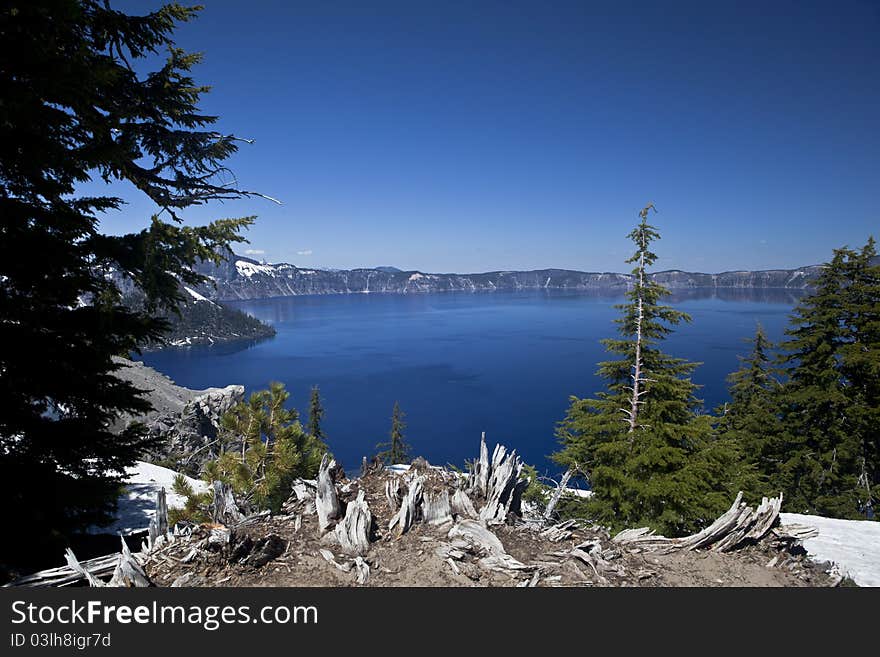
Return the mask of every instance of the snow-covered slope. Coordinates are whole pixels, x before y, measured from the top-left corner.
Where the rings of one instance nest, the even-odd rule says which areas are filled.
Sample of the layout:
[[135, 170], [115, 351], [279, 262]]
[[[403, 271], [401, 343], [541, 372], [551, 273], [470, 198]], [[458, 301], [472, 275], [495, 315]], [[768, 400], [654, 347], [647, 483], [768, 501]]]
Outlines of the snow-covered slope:
[[[125, 486], [126, 491], [118, 500], [117, 518], [114, 523], [106, 527], [92, 529], [92, 533], [126, 534], [148, 528], [150, 521], [155, 514], [155, 504], [158, 491], [164, 486], [166, 493], [166, 500], [169, 508], [184, 507], [185, 499], [171, 491], [176, 472], [167, 468], [143, 462], [138, 462], [135, 466], [127, 470]], [[185, 478], [197, 493], [207, 490], [207, 484], [197, 479]]]
[[818, 528], [819, 537], [805, 541], [804, 547], [811, 556], [820, 561], [832, 561], [838, 564], [842, 574], [847, 574], [860, 586], [880, 586], [880, 522], [873, 521], [843, 520], [803, 514], [781, 513], [781, 519], [784, 524], [801, 524]]

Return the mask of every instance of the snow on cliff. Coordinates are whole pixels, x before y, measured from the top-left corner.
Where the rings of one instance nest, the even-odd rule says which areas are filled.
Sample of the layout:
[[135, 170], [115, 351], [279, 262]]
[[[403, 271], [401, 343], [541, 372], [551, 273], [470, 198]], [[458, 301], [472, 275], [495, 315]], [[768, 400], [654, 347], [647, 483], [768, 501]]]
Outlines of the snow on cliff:
[[196, 303], [200, 302], [204, 302], [213, 303], [208, 299], [194, 290], [186, 286], [184, 286], [185, 291], [194, 299]]
[[839, 566], [841, 574], [848, 574], [858, 585], [875, 587], [880, 586], [880, 522], [867, 520], [846, 520], [791, 513], [781, 513], [781, 519], [784, 524], [800, 524], [814, 527], [819, 530], [819, 536], [805, 541], [804, 546], [808, 553], [817, 561], [833, 561]]
[[234, 263], [239, 274], [248, 278], [249, 278], [255, 274], [262, 274], [273, 275], [276, 268], [270, 265], [265, 265], [257, 264], [242, 260], [238, 260]]

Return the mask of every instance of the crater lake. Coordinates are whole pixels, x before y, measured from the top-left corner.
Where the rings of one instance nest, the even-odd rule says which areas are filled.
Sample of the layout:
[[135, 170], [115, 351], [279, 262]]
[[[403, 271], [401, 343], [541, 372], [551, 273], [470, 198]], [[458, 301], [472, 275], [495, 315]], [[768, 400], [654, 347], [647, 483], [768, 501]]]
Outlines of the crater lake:
[[[144, 353], [143, 360], [181, 385], [196, 389], [242, 383], [249, 393], [267, 387], [272, 380], [284, 383], [305, 424], [311, 386], [319, 386], [325, 410], [323, 426], [331, 451], [351, 474], [359, 468], [362, 456], [371, 457], [388, 437], [393, 404], [398, 401], [405, 414], [405, 436], [412, 453], [439, 465], [451, 463], [459, 467], [478, 454], [480, 434], [485, 430], [490, 449], [496, 441], [515, 449], [543, 474], [560, 471], [548, 458], [556, 449], [555, 426], [564, 416], [571, 396], [587, 397], [602, 389], [603, 383], [595, 374], [599, 362], [609, 358], [599, 340], [616, 336], [616, 320], [624, 296], [560, 291], [525, 291], [521, 292], [411, 294], [361, 294], [289, 297], [229, 303], [275, 327], [277, 336], [260, 342], [173, 349]], [[759, 321], [774, 342], [782, 338], [794, 306], [804, 292], [766, 289], [677, 289], [666, 302], [691, 315], [693, 322], [679, 325], [662, 347], [667, 353], [702, 363], [693, 376], [708, 411], [728, 400], [725, 377], [738, 367], [738, 355], [745, 355]]]

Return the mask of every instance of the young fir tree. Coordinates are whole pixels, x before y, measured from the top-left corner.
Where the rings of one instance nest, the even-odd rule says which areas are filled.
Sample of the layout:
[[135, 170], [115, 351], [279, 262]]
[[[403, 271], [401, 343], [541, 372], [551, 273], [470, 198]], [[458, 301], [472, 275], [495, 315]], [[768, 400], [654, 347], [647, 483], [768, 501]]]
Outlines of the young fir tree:
[[647, 270], [657, 260], [649, 245], [660, 236], [646, 220], [654, 205], [649, 205], [640, 212], [641, 222], [629, 235], [638, 250], [627, 262], [635, 263], [632, 288], [627, 294], [628, 302], [619, 306], [623, 316], [616, 321], [621, 338], [603, 340], [606, 350], [618, 358], [601, 363], [598, 373], [607, 383], [606, 390], [589, 399], [572, 398], [568, 414], [557, 430], [563, 448], [554, 457], [557, 462], [587, 473], [593, 493], [584, 510], [591, 518], [614, 528], [648, 525], [670, 536], [694, 530], [724, 510], [731, 502], [730, 467], [737, 457], [727, 442], [713, 440], [711, 418], [698, 414], [702, 403], [695, 396], [697, 387], [689, 377], [698, 364], [664, 354], [658, 346], [677, 324], [690, 319], [687, 315], [659, 302], [670, 292], [648, 277]]
[[778, 495], [780, 490], [773, 488], [770, 483], [779, 467], [784, 450], [777, 395], [781, 387], [777, 369], [773, 366], [772, 345], [763, 328], [759, 323], [754, 336], [750, 341], [751, 349], [747, 356], [739, 356], [740, 368], [728, 377], [730, 401], [718, 410], [718, 430], [721, 436], [735, 445], [742, 457], [743, 477], [742, 487], [748, 496]]
[[244, 506], [259, 510], [268, 508], [277, 512], [290, 493], [292, 483], [295, 478], [314, 478], [327, 447], [320, 439], [305, 431], [298, 419], [298, 411], [285, 407], [290, 395], [281, 383], [271, 383], [269, 389], [253, 393], [247, 402], [241, 402], [221, 417], [223, 451], [217, 459], [205, 464], [203, 476], [206, 481], [220, 480], [231, 486], [238, 502]]
[[[181, 223], [186, 208], [219, 199], [239, 198], [249, 194], [232, 186], [224, 162], [236, 149], [237, 139], [211, 128], [216, 118], [199, 112], [200, 97], [208, 88], [195, 83], [189, 71], [201, 58], [177, 48], [171, 36], [178, 24], [193, 19], [196, 10], [171, 3], [145, 16], [128, 16], [101, 0], [58, 0], [54, 2], [5, 3], [0, 10], [0, 342], [0, 493], [6, 511], [5, 522], [28, 541], [0, 541], [0, 565], [35, 566], [59, 555], [72, 532], [110, 519], [124, 471], [147, 445], [144, 432], [135, 427], [115, 436], [108, 428], [121, 413], [138, 414], [150, 409], [135, 387], [112, 376], [119, 366], [113, 359], [161, 337], [168, 324], [154, 312], [178, 307], [181, 282], [194, 286], [205, 281], [190, 268], [200, 259], [218, 260], [217, 251], [236, 241], [251, 219], [225, 219], [195, 228]], [[102, 224], [112, 226], [113, 211], [123, 209], [123, 199], [95, 188], [85, 195], [79, 186], [91, 180], [120, 184], [144, 194], [157, 210], [141, 232], [125, 235], [101, 233]], [[111, 272], [125, 276], [146, 294], [144, 309], [125, 308]], [[153, 71], [147, 70], [164, 52], [166, 59]]]
[[392, 425], [388, 442], [378, 444], [377, 449], [384, 449], [384, 451], [380, 451], [377, 457], [390, 464], [406, 463], [410, 457], [409, 453], [410, 449], [408, 445], [404, 442], [404, 435], [403, 431], [406, 425], [403, 421], [404, 413], [400, 410], [399, 402], [395, 402], [392, 417]]
[[318, 386], [314, 386], [311, 391], [308, 422], [308, 431], [311, 436], [320, 441], [325, 441], [325, 437], [321, 425], [324, 414], [324, 409], [321, 401], [320, 392]]
[[785, 457], [772, 481], [784, 490], [790, 510], [848, 518], [862, 518], [872, 515], [876, 504], [878, 477], [878, 429], [880, 422], [880, 266], [876, 263], [875, 244], [872, 238], [859, 252], [845, 248], [835, 250], [832, 260], [823, 267], [814, 291], [797, 307], [787, 334], [790, 338], [781, 345], [788, 378], [778, 396], [787, 441]]

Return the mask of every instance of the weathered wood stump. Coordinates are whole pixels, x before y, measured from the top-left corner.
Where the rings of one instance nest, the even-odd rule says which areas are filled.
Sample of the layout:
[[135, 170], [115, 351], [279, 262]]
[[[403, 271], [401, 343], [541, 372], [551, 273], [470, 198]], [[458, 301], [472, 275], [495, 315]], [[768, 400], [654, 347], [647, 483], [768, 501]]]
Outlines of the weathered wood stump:
[[332, 473], [336, 465], [335, 461], [325, 454], [322, 459], [319, 469], [315, 502], [321, 532], [327, 531], [340, 514], [340, 508]]

